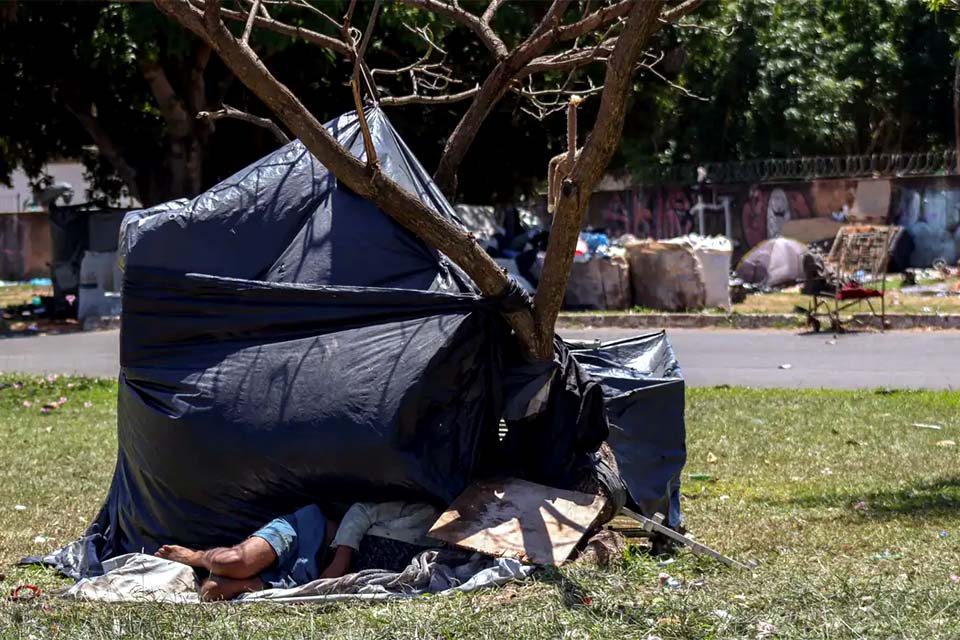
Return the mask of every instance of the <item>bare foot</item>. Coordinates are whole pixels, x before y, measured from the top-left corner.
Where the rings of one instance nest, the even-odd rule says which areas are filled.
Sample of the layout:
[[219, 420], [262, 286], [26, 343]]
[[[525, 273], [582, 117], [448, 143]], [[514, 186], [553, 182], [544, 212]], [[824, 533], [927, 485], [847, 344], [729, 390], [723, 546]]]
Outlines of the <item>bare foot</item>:
[[265, 587], [264, 583], [257, 577], [242, 579], [231, 579], [220, 576], [212, 575], [203, 582], [200, 589], [202, 601], [209, 601], [230, 600], [243, 593], [260, 591]]
[[201, 557], [203, 553], [188, 548], [176, 545], [164, 545], [159, 548], [155, 554], [158, 557], [173, 561], [178, 562], [194, 567], [202, 567]]

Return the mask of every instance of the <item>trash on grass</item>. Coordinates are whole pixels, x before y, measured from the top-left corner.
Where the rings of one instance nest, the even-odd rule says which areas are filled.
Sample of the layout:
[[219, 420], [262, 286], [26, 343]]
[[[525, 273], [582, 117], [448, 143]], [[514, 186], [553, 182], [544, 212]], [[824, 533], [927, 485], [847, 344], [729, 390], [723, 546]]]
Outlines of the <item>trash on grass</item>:
[[757, 640], [762, 640], [768, 638], [777, 632], [777, 627], [771, 623], [764, 621], [757, 621], [757, 632], [756, 636]]
[[899, 553], [891, 553], [887, 551], [879, 554], [874, 555], [873, 558], [875, 560], [894, 560], [901, 559], [903, 556]]
[[664, 572], [658, 573], [658, 578], [660, 585], [666, 588], [673, 589], [680, 589], [681, 585], [680, 581], [675, 578]]
[[921, 428], [935, 430], [941, 430], [942, 426], [932, 424], [922, 423], [916, 422], [918, 423], [912, 423], [912, 427]]
[[936, 443], [936, 446], [941, 447], [952, 447], [956, 446], [956, 442], [952, 440], [941, 440]]

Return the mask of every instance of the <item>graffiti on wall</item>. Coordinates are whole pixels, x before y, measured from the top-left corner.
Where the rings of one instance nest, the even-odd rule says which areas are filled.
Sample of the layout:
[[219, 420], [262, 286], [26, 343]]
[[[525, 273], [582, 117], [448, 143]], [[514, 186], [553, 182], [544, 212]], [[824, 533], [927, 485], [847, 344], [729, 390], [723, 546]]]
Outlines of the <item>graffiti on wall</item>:
[[926, 184], [913, 184], [901, 187], [894, 216], [895, 223], [902, 226], [912, 241], [912, 248], [908, 260], [911, 267], [928, 267], [940, 259], [951, 265], [956, 264], [960, 255], [960, 184], [938, 181]]
[[[876, 191], [879, 180], [825, 180], [797, 183], [724, 185], [708, 189], [704, 196], [707, 201], [724, 196], [730, 197], [734, 240], [740, 253], [766, 239], [780, 235], [788, 221], [853, 211], [886, 219], [888, 212], [893, 223], [903, 226], [912, 243], [908, 259], [910, 266], [927, 267], [939, 259], [955, 265], [960, 258], [960, 177], [933, 177], [925, 179], [892, 179], [886, 190]], [[665, 239], [697, 231], [697, 218], [693, 210], [697, 195], [690, 187], [672, 185], [595, 194], [587, 223], [616, 235], [627, 233], [643, 238]], [[871, 192], [884, 194], [882, 198], [871, 196]], [[722, 229], [722, 224], [712, 229]]]
[[[697, 199], [692, 189], [676, 186], [621, 191], [598, 195], [600, 202], [593, 209], [588, 221], [592, 226], [605, 228], [614, 235], [628, 233], [640, 238], [665, 239], [680, 236], [697, 231], [697, 218], [693, 206]], [[753, 185], [746, 187], [736, 186], [705, 197], [710, 202], [715, 197], [730, 196], [734, 230], [742, 246], [751, 247], [767, 238], [779, 235], [785, 223], [791, 219], [809, 217], [814, 214], [803, 189]], [[722, 220], [717, 220], [717, 229], [723, 229]]]
[[681, 187], [665, 187], [653, 189], [635, 189], [626, 191], [612, 192], [602, 208], [598, 225], [606, 228], [616, 235], [628, 233], [640, 238], [666, 239], [694, 232], [694, 217], [692, 211], [694, 199], [688, 191]]
[[751, 247], [768, 238], [779, 236], [785, 224], [792, 219], [808, 218], [812, 216], [806, 195], [801, 190], [778, 187], [763, 187], [754, 185], [749, 188], [748, 195], [741, 209], [741, 221], [743, 236], [747, 246]]

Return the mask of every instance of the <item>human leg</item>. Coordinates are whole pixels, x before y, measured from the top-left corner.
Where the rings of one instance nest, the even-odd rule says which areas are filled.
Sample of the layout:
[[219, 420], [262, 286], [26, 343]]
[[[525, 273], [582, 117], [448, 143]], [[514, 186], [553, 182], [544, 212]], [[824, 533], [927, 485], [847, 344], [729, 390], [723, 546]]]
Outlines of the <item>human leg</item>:
[[155, 553], [159, 557], [179, 562], [195, 567], [207, 569], [212, 574], [226, 578], [240, 580], [253, 577], [269, 567], [277, 560], [277, 555], [272, 546], [263, 538], [252, 536], [236, 546], [216, 548], [204, 551], [199, 551], [176, 545], [164, 545]]

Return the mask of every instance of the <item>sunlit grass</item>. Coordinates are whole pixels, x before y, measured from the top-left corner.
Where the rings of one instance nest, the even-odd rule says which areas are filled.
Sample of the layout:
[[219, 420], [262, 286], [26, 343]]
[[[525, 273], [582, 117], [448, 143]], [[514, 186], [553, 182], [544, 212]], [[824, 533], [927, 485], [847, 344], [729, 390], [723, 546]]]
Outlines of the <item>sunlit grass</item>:
[[[683, 505], [688, 525], [700, 540], [738, 559], [759, 561], [755, 572], [738, 572], [682, 552], [667, 566], [635, 550], [609, 571], [577, 565], [540, 572], [532, 583], [471, 595], [376, 604], [339, 604], [331, 606], [127, 606], [65, 603], [50, 595], [35, 603], [0, 602], [0, 637], [133, 637], [262, 638], [266, 637], [427, 638], [752, 638], [772, 624], [777, 638], [943, 638], [959, 636], [960, 583], [950, 577], [960, 574], [960, 476], [957, 447], [943, 441], [960, 441], [960, 399], [957, 394], [928, 392], [848, 392], [722, 389], [695, 389], [688, 391], [688, 474], [709, 474], [706, 481], [685, 480]], [[19, 557], [48, 550], [80, 534], [104, 497], [115, 461], [115, 383], [74, 378], [5, 377], [0, 395], [0, 569], [7, 573], [3, 588], [29, 582], [52, 592], [68, 583], [47, 569], [13, 567]], [[675, 590], [660, 587], [660, 571], [676, 577], [683, 586]], [[45, 414], [40, 407], [63, 397], [67, 403]], [[913, 423], [934, 424], [939, 430], [914, 427]]]

